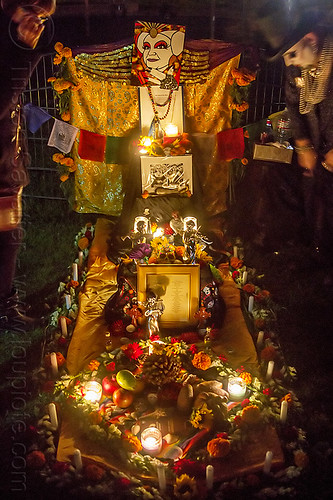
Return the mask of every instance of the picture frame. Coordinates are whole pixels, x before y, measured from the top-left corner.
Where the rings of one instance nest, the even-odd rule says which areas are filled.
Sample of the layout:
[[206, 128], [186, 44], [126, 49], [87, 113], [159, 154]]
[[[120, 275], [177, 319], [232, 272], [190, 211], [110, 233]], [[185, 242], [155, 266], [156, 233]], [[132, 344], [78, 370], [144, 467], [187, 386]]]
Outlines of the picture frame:
[[193, 194], [192, 163], [192, 155], [185, 155], [181, 156], [159, 157], [149, 156], [141, 156], [141, 171], [142, 193], [148, 193], [149, 196], [162, 196], [170, 194], [176, 194], [181, 196], [187, 193]]
[[147, 292], [151, 291], [163, 300], [164, 310], [159, 320], [159, 325], [163, 328], [180, 328], [197, 325], [197, 319], [194, 318], [194, 314], [198, 311], [200, 302], [200, 264], [137, 264], [137, 290], [138, 302], [143, 303], [147, 300]]

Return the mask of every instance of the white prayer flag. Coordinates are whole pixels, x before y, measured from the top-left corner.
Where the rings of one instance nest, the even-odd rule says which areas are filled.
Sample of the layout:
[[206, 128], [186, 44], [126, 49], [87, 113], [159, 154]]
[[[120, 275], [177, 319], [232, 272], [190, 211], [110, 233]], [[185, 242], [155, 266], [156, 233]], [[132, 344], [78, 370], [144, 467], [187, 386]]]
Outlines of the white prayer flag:
[[48, 142], [48, 146], [52, 146], [58, 148], [62, 153], [66, 154], [70, 152], [79, 129], [61, 120], [55, 119], [55, 120]]

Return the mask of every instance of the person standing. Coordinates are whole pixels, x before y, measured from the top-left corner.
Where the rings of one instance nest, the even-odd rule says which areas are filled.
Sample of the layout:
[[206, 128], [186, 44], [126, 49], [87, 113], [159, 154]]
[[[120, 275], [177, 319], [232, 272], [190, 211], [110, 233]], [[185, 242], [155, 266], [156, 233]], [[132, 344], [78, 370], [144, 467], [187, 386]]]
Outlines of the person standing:
[[22, 189], [29, 183], [26, 168], [29, 162], [29, 157], [22, 132], [22, 112], [20, 100], [20, 96], [38, 62], [47, 49], [51, 41], [52, 29], [48, 28], [46, 23], [55, 10], [57, 0], [1, 0], [0, 21], [0, 278], [0, 331], [25, 329], [34, 321], [25, 315], [20, 305], [17, 291], [13, 287], [17, 257], [22, 237], [22, 230], [20, 225], [22, 213], [21, 202]]

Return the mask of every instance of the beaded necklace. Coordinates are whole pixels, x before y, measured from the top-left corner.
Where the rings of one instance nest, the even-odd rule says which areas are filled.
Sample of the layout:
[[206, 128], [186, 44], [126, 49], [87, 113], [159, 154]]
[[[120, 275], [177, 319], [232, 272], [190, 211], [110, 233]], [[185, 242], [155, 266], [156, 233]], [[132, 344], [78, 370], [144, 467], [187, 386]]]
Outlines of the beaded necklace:
[[[154, 114], [156, 119], [161, 120], [165, 119], [169, 113], [171, 107], [173, 92], [173, 90], [170, 90], [169, 95], [164, 103], [159, 104], [155, 103], [151, 88], [152, 87], [148, 86], [148, 94], [151, 101], [152, 106]], [[159, 115], [156, 106], [163, 107], [165, 106], [168, 105], [166, 110], [163, 116], [161, 118]]]

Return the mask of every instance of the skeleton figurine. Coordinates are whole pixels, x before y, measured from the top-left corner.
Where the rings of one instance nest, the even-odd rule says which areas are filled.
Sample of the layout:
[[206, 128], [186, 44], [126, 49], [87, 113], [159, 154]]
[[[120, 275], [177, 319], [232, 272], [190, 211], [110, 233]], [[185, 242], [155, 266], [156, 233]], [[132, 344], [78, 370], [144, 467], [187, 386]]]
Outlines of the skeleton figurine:
[[148, 297], [145, 306], [146, 308], [145, 315], [148, 319], [148, 329], [149, 337], [160, 332], [159, 327], [158, 321], [160, 317], [163, 313], [165, 307], [163, 303], [163, 300], [155, 295], [154, 296]]

